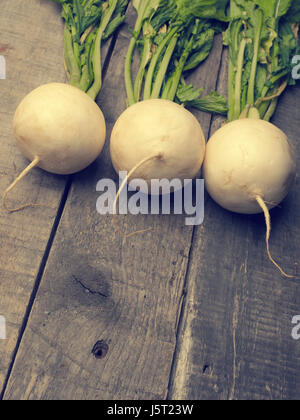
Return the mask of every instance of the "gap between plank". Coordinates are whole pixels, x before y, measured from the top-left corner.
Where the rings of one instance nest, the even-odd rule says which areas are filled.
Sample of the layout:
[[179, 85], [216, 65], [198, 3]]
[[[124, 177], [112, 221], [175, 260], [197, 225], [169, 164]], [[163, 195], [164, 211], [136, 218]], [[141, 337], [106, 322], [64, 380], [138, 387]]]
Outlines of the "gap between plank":
[[[194, 250], [195, 242], [195, 238], [198, 227], [194, 225], [193, 229], [189, 254], [187, 267], [183, 289], [182, 293], [183, 297], [181, 304], [180, 313], [178, 320], [178, 324], [176, 334], [176, 342], [170, 374], [168, 387], [167, 392], [167, 400], [172, 400], [172, 395], [176, 378], [176, 374], [178, 366], [179, 356], [181, 349], [179, 345], [179, 339], [183, 331], [183, 327], [184, 319], [186, 311], [188, 291], [189, 287], [189, 281], [191, 265], [191, 260]], [[223, 47], [217, 76], [216, 80], [215, 91], [219, 85], [221, 75], [222, 71], [222, 64], [224, 59], [225, 53], [225, 48]], [[208, 133], [208, 140], [210, 137], [212, 128], [214, 121], [214, 117], [212, 113], [210, 120], [209, 128]]]
[[46, 266], [51, 250], [61, 219], [69, 193], [72, 183], [72, 176], [69, 176], [67, 180], [65, 188], [61, 198], [57, 213], [44, 254], [42, 258], [36, 279], [34, 285], [24, 317], [15, 349], [12, 356], [11, 362], [9, 367], [8, 372], [4, 381], [3, 389], [0, 394], [0, 400], [3, 400], [4, 396], [11, 373], [15, 362], [18, 351], [22, 341], [35, 300]]
[[183, 297], [181, 305], [179, 319], [176, 334], [176, 342], [171, 368], [168, 387], [166, 400], [172, 400], [172, 391], [173, 385], [175, 381], [176, 375], [177, 370], [178, 356], [180, 352], [180, 348], [178, 348], [179, 338], [183, 329], [183, 324], [186, 305], [187, 292], [189, 285], [190, 262], [194, 247], [194, 240], [196, 232], [197, 227], [194, 225], [191, 240], [191, 244], [189, 252], [187, 268], [183, 288], [182, 295]]

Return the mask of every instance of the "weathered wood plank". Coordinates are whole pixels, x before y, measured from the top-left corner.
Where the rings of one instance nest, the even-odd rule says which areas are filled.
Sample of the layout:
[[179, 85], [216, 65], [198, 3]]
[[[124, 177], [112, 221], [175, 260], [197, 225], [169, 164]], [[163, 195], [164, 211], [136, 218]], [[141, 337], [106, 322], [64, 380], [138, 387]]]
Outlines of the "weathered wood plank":
[[[292, 339], [292, 318], [300, 313], [300, 293], [299, 273], [294, 281], [282, 278], [267, 258], [264, 239], [265, 231], [263, 216], [250, 217], [234, 215], [223, 210], [207, 198], [205, 223], [196, 231], [187, 283], [187, 295], [181, 324], [180, 337], [170, 397], [182, 399], [274, 399], [278, 400], [300, 399], [300, 342]], [[285, 269], [293, 273], [295, 262], [299, 262], [300, 207], [299, 178], [287, 200], [277, 209], [272, 211], [273, 229], [271, 240], [272, 253]], [[283, 98], [273, 122], [286, 132], [295, 148], [299, 165], [300, 157], [299, 132], [300, 87], [288, 90]], [[226, 71], [221, 74], [219, 90], [225, 87]], [[213, 125], [212, 132], [220, 126], [219, 120]]]
[[[5, 57], [7, 69], [7, 80], [0, 80], [0, 124], [1, 128], [0, 181], [0, 192], [4, 190], [23, 169], [28, 164], [16, 148], [12, 132], [12, 121], [15, 110], [21, 99], [34, 88], [44, 83], [66, 81], [63, 63], [63, 23], [60, 17], [60, 6], [51, 0], [13, 0], [2, 0], [0, 19], [0, 54]], [[19, 213], [7, 214], [0, 206], [0, 314], [6, 318], [7, 326], [7, 340], [0, 340], [0, 395], [12, 361], [24, 319], [36, 281], [54, 225], [60, 203], [66, 187], [67, 178], [48, 174], [35, 168], [9, 195], [9, 204], [13, 207], [29, 202], [41, 203], [40, 207], [27, 209]], [[109, 46], [108, 42], [102, 54], [105, 60]]]
[[[170, 373], [176, 341], [176, 322], [182, 296], [191, 243], [192, 229], [185, 226], [184, 216], [120, 216], [117, 221], [125, 232], [152, 227], [152, 231], [123, 241], [112, 225], [112, 217], [97, 215], [95, 207], [97, 196], [95, 190], [96, 184], [100, 178], [116, 178], [110, 162], [108, 144], [104, 152], [95, 164], [82, 174], [76, 176], [30, 318], [16, 360], [5, 394], [5, 399], [160, 399], [166, 398]], [[129, 32], [124, 29], [118, 38], [110, 64], [99, 104], [107, 118], [109, 134], [116, 119], [125, 108], [125, 98], [123, 80], [123, 63], [128, 46]], [[215, 88], [221, 50], [218, 42], [215, 53], [198, 73], [198, 77], [208, 91]], [[92, 353], [95, 343], [103, 339], [109, 349], [102, 359], [96, 358]], [[207, 133], [210, 122], [210, 115], [198, 114]]]
[[[65, 80], [61, 51], [63, 47], [63, 30], [58, 7], [54, 2], [34, 0], [2, 0], [0, 18], [0, 50], [6, 61], [6, 80], [0, 80], [0, 125], [1, 129], [0, 180], [0, 194], [24, 168], [28, 164], [16, 148], [12, 132], [12, 120], [15, 109], [21, 99], [34, 88], [43, 83]], [[12, 215], [6, 214], [1, 205], [0, 212], [0, 314], [6, 318], [7, 326], [7, 340], [0, 340], [0, 389], [1, 391], [9, 367], [29, 300], [54, 221], [65, 184], [65, 178], [52, 176], [36, 169], [9, 195], [9, 205], [16, 206], [30, 201], [41, 203], [41, 207], [30, 209]]]

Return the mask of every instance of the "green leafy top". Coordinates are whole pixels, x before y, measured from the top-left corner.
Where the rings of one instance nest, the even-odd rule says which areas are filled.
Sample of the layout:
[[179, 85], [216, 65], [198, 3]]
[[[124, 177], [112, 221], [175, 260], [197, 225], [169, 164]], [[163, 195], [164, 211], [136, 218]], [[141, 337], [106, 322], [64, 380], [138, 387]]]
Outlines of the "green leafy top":
[[292, 61], [294, 56], [300, 53], [300, 48], [296, 36], [296, 27], [291, 25], [291, 22], [298, 24], [300, 20], [300, 5], [298, 0], [231, 0], [230, 7], [230, 21], [229, 26], [224, 36], [224, 44], [229, 46], [230, 55], [229, 72], [229, 112], [228, 117], [229, 121], [244, 116], [250, 115], [269, 120], [273, 115], [277, 104], [278, 98], [288, 85], [296, 84], [292, 76]]
[[292, 3], [290, 8], [286, 16], [286, 20], [292, 23], [299, 23], [300, 21], [300, 4], [299, 0], [292, 0]]
[[[128, 101], [128, 106], [142, 99], [163, 98], [176, 101], [187, 106], [193, 106], [208, 111], [213, 111], [213, 102], [216, 102], [215, 112], [227, 113], [226, 100], [214, 93], [204, 100], [200, 96], [202, 91], [186, 85], [184, 79], [185, 75], [196, 67], [207, 58], [211, 50], [215, 34], [222, 31], [219, 21], [227, 21], [225, 11], [229, 0], [133, 0], [132, 4], [137, 12], [137, 17], [125, 64], [125, 78]], [[136, 46], [140, 52], [140, 64], [138, 73], [133, 85], [131, 68], [133, 55]]]
[[292, 0], [269, 0], [267, 1], [263, 0], [254, 0], [254, 3], [259, 6], [261, 10], [263, 10], [265, 17], [274, 18], [279, 18], [283, 16], [287, 13], [291, 6]]
[[193, 0], [195, 1], [187, 0], [176, 0], [177, 7], [178, 11], [178, 17], [184, 19], [188, 19], [194, 17], [204, 19], [215, 19], [221, 21], [227, 21], [228, 19], [225, 14], [228, 0]]
[[69, 83], [82, 89], [95, 99], [101, 89], [102, 83], [101, 54], [101, 44], [112, 35], [125, 20], [125, 13], [129, 0], [54, 0], [62, 5], [62, 16], [65, 22], [65, 46], [64, 50], [66, 72], [68, 77]]

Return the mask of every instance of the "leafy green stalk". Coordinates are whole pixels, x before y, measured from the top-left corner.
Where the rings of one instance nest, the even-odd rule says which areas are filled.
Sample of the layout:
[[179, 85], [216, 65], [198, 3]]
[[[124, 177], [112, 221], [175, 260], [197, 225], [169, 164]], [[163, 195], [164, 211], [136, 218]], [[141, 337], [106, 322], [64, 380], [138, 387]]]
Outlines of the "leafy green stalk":
[[292, 58], [300, 53], [300, 48], [296, 36], [296, 26], [291, 23], [298, 25], [300, 21], [300, 8], [298, 0], [230, 0], [229, 26], [224, 36], [224, 42], [229, 48], [228, 102], [229, 106], [228, 117], [229, 121], [243, 117], [259, 117], [269, 121], [275, 112], [279, 97], [288, 85], [297, 83], [292, 77]]
[[139, 101], [141, 96], [142, 87], [144, 80], [147, 66], [152, 57], [152, 53], [153, 37], [155, 36], [155, 32], [151, 25], [146, 22], [144, 26], [143, 32], [144, 36], [143, 48], [141, 56], [139, 69], [136, 78], [134, 88], [134, 96], [135, 100]]
[[94, 100], [101, 89], [102, 81], [101, 46], [119, 27], [125, 19], [125, 13], [129, 0], [54, 0], [62, 5], [62, 16], [65, 22], [64, 41], [64, 53], [66, 73], [70, 84], [79, 88], [87, 93]]
[[[207, 101], [200, 97], [203, 91], [193, 89], [183, 89], [181, 80], [200, 65], [209, 55], [213, 45], [215, 34], [221, 32], [221, 22], [226, 22], [227, 18], [225, 12], [228, 0], [175, 0], [133, 0], [132, 3], [137, 13], [137, 18], [128, 50], [125, 65], [125, 81], [128, 107], [142, 99], [163, 98], [178, 102], [186, 106], [195, 106], [206, 111], [208, 107], [213, 113], [215, 101], [215, 112], [225, 113], [227, 109], [225, 99], [221, 102], [218, 94], [212, 94]], [[133, 57], [137, 48], [140, 57], [137, 75], [133, 81], [132, 73]]]
[[175, 32], [171, 39], [161, 63], [160, 66], [152, 91], [151, 96], [152, 99], [156, 99], [160, 97], [160, 95], [165, 76], [166, 73], [168, 68], [177, 43], [177, 39], [178, 35]]
[[234, 85], [234, 68], [233, 64], [231, 60], [229, 60], [228, 73], [228, 120], [231, 121], [233, 120], [234, 106], [235, 101], [234, 100], [233, 90], [232, 88]]
[[226, 115], [228, 111], [227, 103], [225, 98], [217, 93], [218, 92], [213, 92], [206, 96], [202, 96], [203, 89], [199, 89], [195, 90], [193, 86], [189, 85], [181, 84], [178, 88], [177, 93], [177, 97], [180, 103], [184, 104], [189, 107], [201, 110], [200, 111], [217, 113], [222, 115]]
[[102, 73], [101, 50], [101, 45], [104, 32], [106, 29], [118, 4], [118, 0], [111, 0], [107, 9], [103, 12], [101, 21], [98, 29], [96, 38], [95, 43], [95, 49], [92, 61], [94, 72], [94, 83], [87, 92], [90, 97], [95, 100], [102, 87]]
[[182, 73], [189, 55], [192, 48], [193, 42], [193, 37], [192, 37], [186, 47], [176, 67], [176, 69], [173, 74], [170, 78], [170, 82], [168, 90], [164, 95], [165, 99], [167, 99], [171, 101], [174, 101], [176, 94], [178, 90], [178, 87]]
[[92, 66], [92, 59], [94, 50], [93, 45], [94, 47], [94, 42], [95, 34], [92, 32], [87, 36], [85, 44], [86, 53], [82, 58], [82, 73], [79, 88], [84, 91], [86, 92], [93, 81], [94, 77]]
[[230, 5], [230, 15], [232, 20], [226, 33], [224, 33], [224, 45], [231, 45], [230, 51], [230, 55], [228, 77], [228, 116], [229, 120], [233, 119], [233, 115], [235, 107], [235, 85], [234, 81], [235, 77], [235, 72], [237, 65], [237, 55], [239, 50], [240, 38], [239, 39], [241, 29], [243, 25], [243, 22], [237, 18], [239, 15], [239, 10], [233, 1]]
[[264, 120], [269, 121], [270, 121], [274, 114], [275, 113], [278, 102], [278, 98], [276, 98], [272, 100], [267, 109], [267, 110], [264, 115]]
[[256, 74], [259, 55], [259, 52], [261, 36], [263, 24], [263, 15], [262, 11], [258, 9], [257, 12], [257, 27], [255, 32], [254, 45], [254, 51], [251, 68], [248, 91], [247, 100], [247, 104], [249, 105], [253, 105], [255, 100], [255, 90]]
[[[133, 34], [131, 38], [125, 62], [125, 83], [127, 95], [127, 102], [128, 106], [133, 105], [137, 100], [135, 96], [134, 88], [132, 78], [132, 72], [131, 68], [133, 59], [133, 55], [136, 47], [137, 40], [142, 30], [144, 23], [158, 8], [159, 0], [133, 0], [132, 3], [137, 12], [137, 18]], [[140, 79], [143, 76], [142, 69], [139, 75]], [[136, 90], [140, 90], [137, 87]]]
[[[163, 40], [158, 46], [153, 56], [148, 70], [146, 79], [145, 83], [144, 96], [144, 100], [150, 99], [152, 94], [152, 87], [154, 74], [157, 64], [162, 53], [170, 41], [176, 40], [177, 27], [173, 27], [169, 32]], [[162, 84], [162, 76], [164, 76], [166, 72], [166, 68], [165, 68], [162, 75], [160, 71], [160, 78], [159, 83], [161, 87]], [[173, 53], [176, 46], [176, 42], [172, 47], [171, 53]], [[168, 60], [168, 65], [171, 57], [167, 56]], [[168, 55], [170, 51], [167, 47]]]
[[78, 86], [80, 81], [80, 69], [76, 60], [74, 52], [72, 39], [72, 35], [66, 25], [64, 32], [64, 52], [65, 64], [69, 80], [69, 83], [74, 86]]
[[234, 106], [234, 119], [238, 119], [240, 115], [241, 111], [241, 103], [242, 85], [243, 65], [244, 59], [247, 42], [245, 38], [243, 38], [240, 45], [238, 57], [237, 62], [237, 66], [235, 80], [235, 85]]
[[[136, 46], [136, 39], [133, 37], [130, 42], [128, 52], [126, 57], [125, 66], [125, 84], [127, 95], [127, 102], [128, 106], [133, 105], [136, 101], [136, 99], [133, 85], [131, 67], [133, 58], [133, 54]], [[142, 77], [141, 75], [140, 73], [140, 77]]]

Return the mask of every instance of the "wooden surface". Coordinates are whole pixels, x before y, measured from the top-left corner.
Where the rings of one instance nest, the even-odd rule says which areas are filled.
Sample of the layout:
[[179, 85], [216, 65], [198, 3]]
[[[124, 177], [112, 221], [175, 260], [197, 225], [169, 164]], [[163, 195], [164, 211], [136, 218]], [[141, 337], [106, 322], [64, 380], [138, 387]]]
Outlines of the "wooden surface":
[[[152, 231], [123, 241], [114, 228], [111, 216], [99, 216], [96, 211], [96, 183], [102, 178], [117, 179], [110, 162], [108, 146], [110, 132], [116, 119], [125, 108], [123, 65], [129, 38], [128, 27], [124, 26], [117, 39], [98, 101], [108, 123], [107, 143], [104, 152], [91, 167], [69, 180], [34, 170], [11, 195], [11, 202], [16, 205], [29, 199], [42, 203], [42, 207], [10, 215], [0, 209], [0, 314], [7, 318], [7, 340], [0, 340], [0, 390], [3, 399], [196, 399], [300, 399], [300, 342], [291, 338], [293, 316], [300, 314], [299, 276], [293, 281], [282, 278], [267, 260], [264, 242], [264, 222], [262, 216], [248, 217], [236, 216], [222, 210], [207, 197], [205, 224], [197, 228], [185, 227], [184, 216], [119, 216], [118, 221], [124, 231], [129, 232], [150, 227]], [[0, 20], [0, 45], [6, 48], [3, 54], [7, 61], [7, 81], [0, 80], [0, 125], [1, 129], [0, 188], [4, 189], [25, 165], [25, 161], [16, 150], [11, 130], [11, 121], [15, 108], [22, 97], [33, 88], [48, 81], [64, 81], [62, 61], [62, 25], [58, 8], [47, 0], [2, 0]], [[285, 268], [293, 271], [299, 255], [299, 179], [289, 197], [273, 214], [272, 252]], [[221, 66], [222, 44], [217, 38], [212, 56], [193, 76], [196, 84], [210, 90], [226, 91], [226, 52]], [[285, 94], [274, 120], [289, 136], [299, 158], [299, 87]], [[197, 116], [203, 126], [206, 137], [220, 125], [221, 120], [199, 112]], [[132, 27], [133, 11], [129, 9], [127, 22]]]
[[[0, 25], [0, 38], [1, 54], [5, 57], [7, 69], [7, 80], [0, 80], [0, 125], [1, 129], [0, 178], [0, 195], [27, 164], [15, 147], [12, 132], [12, 119], [16, 108], [21, 99], [34, 88], [43, 83], [54, 81], [65, 81], [64, 71], [59, 51], [63, 49], [62, 23], [58, 16], [58, 8], [54, 3], [32, 0], [1, 0]], [[0, 313], [7, 318], [7, 341], [0, 340], [0, 389], [3, 388], [14, 354], [29, 302], [46, 249], [66, 182], [66, 178], [53, 176], [36, 169], [14, 191], [9, 197], [9, 205], [14, 207], [30, 201], [41, 203], [41, 207], [26, 210], [9, 216], [0, 206]], [[44, 29], [51, 26], [51, 40], [48, 32]]]
[[[262, 216], [239, 216], [224, 211], [211, 200], [207, 199], [205, 210], [205, 223], [195, 232], [189, 267], [187, 286], [187, 295], [180, 329], [174, 376], [170, 394], [172, 398], [243, 400], [252, 399], [268, 399], [283, 400], [300, 398], [300, 342], [291, 339], [292, 318], [300, 312], [300, 285], [299, 271], [294, 280], [288, 280], [282, 277], [267, 260], [264, 240], [265, 228]], [[272, 211], [273, 232], [271, 238], [271, 250], [275, 257], [292, 275], [299, 258], [300, 210], [299, 177], [290, 195], [278, 209]], [[300, 92], [299, 86], [284, 95], [273, 122], [286, 132], [295, 149], [298, 167], [300, 162], [299, 126]], [[223, 92], [225, 72], [221, 72], [218, 91]], [[216, 119], [211, 128], [212, 133], [221, 123]]]
[[[284, 400], [300, 398], [300, 342], [291, 338], [291, 319], [300, 312], [300, 293], [299, 272], [294, 280], [288, 280], [282, 277], [267, 260], [264, 240], [265, 230], [262, 216], [244, 217], [225, 212], [208, 198], [205, 208], [205, 222], [195, 233], [190, 260], [187, 287], [187, 295], [180, 330], [175, 372], [170, 394], [172, 398], [249, 400], [248, 399]], [[272, 212], [273, 231], [271, 238], [271, 249], [274, 256], [292, 274], [299, 257], [300, 213], [299, 178], [287, 200], [277, 209]], [[286, 94], [283, 98], [273, 122], [286, 132], [296, 150], [298, 167], [300, 163], [299, 126], [300, 92], [299, 86]], [[216, 121], [212, 127], [212, 131], [220, 124]]]

